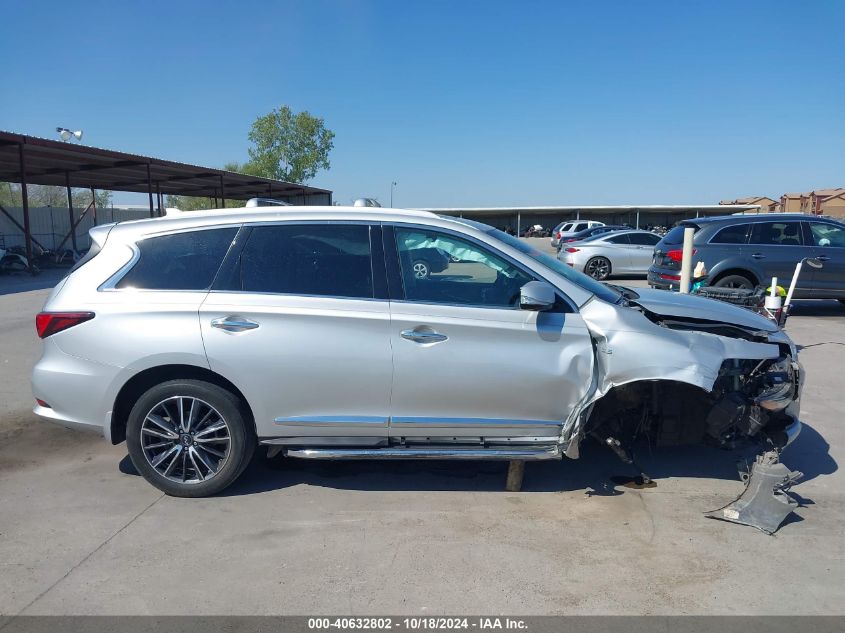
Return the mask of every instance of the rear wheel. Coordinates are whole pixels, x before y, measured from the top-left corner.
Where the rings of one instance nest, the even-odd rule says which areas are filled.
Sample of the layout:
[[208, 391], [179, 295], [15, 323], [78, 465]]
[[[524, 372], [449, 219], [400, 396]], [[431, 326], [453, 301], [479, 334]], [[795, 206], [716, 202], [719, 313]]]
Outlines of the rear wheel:
[[590, 276], [599, 281], [607, 279], [611, 272], [611, 263], [607, 258], [601, 257], [594, 257], [588, 261], [585, 267], [585, 272]]
[[140, 397], [130, 413], [127, 426], [127, 443], [132, 462], [145, 479], [168, 495], [182, 497], [201, 497], [216, 494], [234, 482], [248, 464], [255, 449], [256, 440], [249, 416], [236, 396], [219, 386], [202, 381], [185, 379], [168, 381], [151, 388]]
[[745, 276], [740, 274], [731, 274], [723, 277], [716, 281], [713, 285], [717, 287], [743, 289], [754, 289], [754, 284], [752, 280]]

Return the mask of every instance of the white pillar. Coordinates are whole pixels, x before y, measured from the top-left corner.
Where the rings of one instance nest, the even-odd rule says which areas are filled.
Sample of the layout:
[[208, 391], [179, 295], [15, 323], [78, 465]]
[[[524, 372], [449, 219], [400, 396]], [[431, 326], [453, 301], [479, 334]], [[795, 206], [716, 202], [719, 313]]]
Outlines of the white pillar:
[[688, 227], [684, 229], [680, 286], [680, 293], [689, 294], [692, 268], [693, 244], [693, 239], [695, 231], [694, 227]]
[[521, 233], [521, 212], [517, 212], [517, 226], [516, 233], [517, 237], [519, 237]]

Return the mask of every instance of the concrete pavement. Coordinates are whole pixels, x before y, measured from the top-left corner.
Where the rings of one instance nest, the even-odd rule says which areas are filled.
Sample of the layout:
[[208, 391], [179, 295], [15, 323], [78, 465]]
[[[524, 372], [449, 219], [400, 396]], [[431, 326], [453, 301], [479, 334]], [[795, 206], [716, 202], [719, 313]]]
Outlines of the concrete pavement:
[[642, 460], [658, 487], [642, 490], [614, 487], [609, 478], [628, 471], [601, 447], [587, 446], [580, 461], [528, 464], [523, 493], [503, 493], [506, 464], [486, 463], [307, 462], [292, 460], [257, 461], [225, 496], [198, 500], [166, 498], [132, 472], [124, 444], [113, 448], [100, 438], [38, 421], [30, 412], [29, 370], [40, 352], [33, 321], [47, 290], [0, 295], [0, 614], [429, 614], [452, 613], [589, 614], [831, 614], [845, 611], [845, 477], [838, 465], [845, 457], [842, 415], [845, 308], [834, 302], [803, 302], [786, 328], [800, 346], [808, 377], [803, 400], [804, 433], [785, 454], [786, 464], [807, 474], [794, 490], [806, 503], [773, 538], [743, 526], [705, 519], [701, 513], [719, 506], [740, 492], [731, 454], [711, 449], [660, 450]]

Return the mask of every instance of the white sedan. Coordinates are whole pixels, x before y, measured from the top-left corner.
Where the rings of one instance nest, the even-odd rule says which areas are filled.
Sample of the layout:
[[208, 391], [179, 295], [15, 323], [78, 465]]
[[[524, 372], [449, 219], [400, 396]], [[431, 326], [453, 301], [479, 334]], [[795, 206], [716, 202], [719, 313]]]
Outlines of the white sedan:
[[560, 251], [557, 258], [576, 269], [585, 273], [598, 280], [603, 280], [612, 275], [645, 275], [652, 263], [654, 248], [661, 238], [651, 232], [640, 230], [626, 230], [602, 234], [588, 238], [582, 241], [568, 243]]

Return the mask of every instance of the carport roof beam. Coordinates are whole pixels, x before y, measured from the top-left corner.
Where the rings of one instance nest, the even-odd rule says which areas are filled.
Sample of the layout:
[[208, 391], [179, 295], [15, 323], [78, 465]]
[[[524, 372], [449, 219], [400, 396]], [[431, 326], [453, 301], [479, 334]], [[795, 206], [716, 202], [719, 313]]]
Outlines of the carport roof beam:
[[269, 191], [281, 197], [304, 193], [306, 205], [313, 199], [316, 204], [331, 204], [331, 191], [329, 190], [223, 170], [164, 160], [152, 157], [132, 154], [8, 132], [0, 131], [0, 182], [22, 182], [23, 176], [19, 152], [22, 147], [26, 152], [26, 179], [29, 184], [134, 192], [151, 194], [151, 183], [155, 183], [162, 195], [182, 195], [208, 197], [224, 193], [227, 199], [240, 200], [266, 196]]

